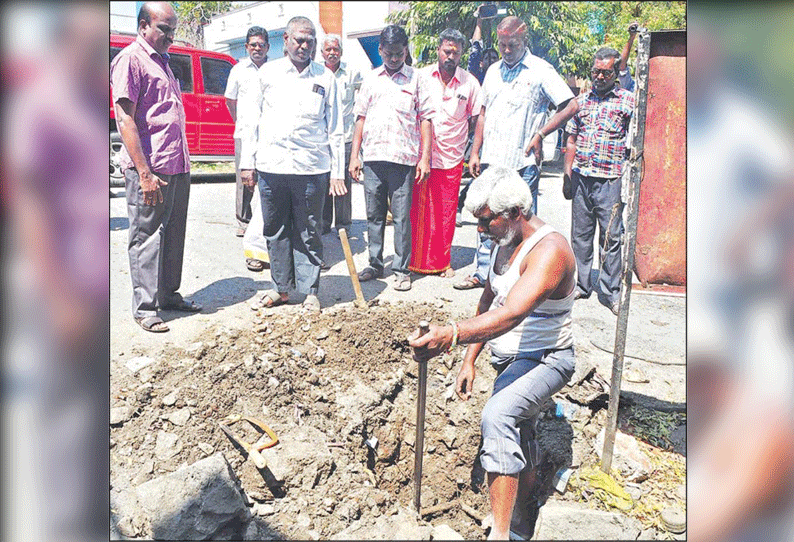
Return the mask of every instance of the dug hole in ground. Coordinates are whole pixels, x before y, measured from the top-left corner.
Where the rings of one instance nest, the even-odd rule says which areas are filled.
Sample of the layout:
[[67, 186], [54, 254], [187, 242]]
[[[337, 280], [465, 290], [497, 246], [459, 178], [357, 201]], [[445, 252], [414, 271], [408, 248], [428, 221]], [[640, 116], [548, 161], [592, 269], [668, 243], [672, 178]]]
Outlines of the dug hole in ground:
[[[413, 476], [416, 412], [417, 369], [405, 339], [423, 319], [437, 324], [472, 315], [480, 290], [457, 292], [450, 285], [469, 271], [476, 233], [470, 214], [456, 233], [452, 251], [456, 278], [423, 277], [407, 295], [392, 291], [389, 278], [361, 285], [371, 306], [365, 311], [352, 306], [352, 289], [338, 239], [325, 235], [326, 259], [331, 267], [322, 280], [339, 287], [321, 290], [322, 314], [305, 313], [296, 305], [252, 312], [248, 303], [269, 284], [267, 273], [248, 272], [233, 232], [234, 186], [227, 183], [192, 186], [183, 293], [205, 304], [204, 314], [168, 320], [172, 332], [154, 337], [129, 322], [129, 278], [124, 274], [126, 231], [111, 231], [112, 267], [117, 269], [111, 312], [114, 328], [111, 350], [111, 533], [114, 538], [274, 539], [482, 539], [487, 537], [489, 505], [485, 476], [478, 459], [480, 413], [491, 392], [494, 374], [485, 351], [479, 358], [472, 398], [462, 403], [453, 392], [463, 348], [429, 362], [422, 492], [423, 517], [413, 511]], [[685, 483], [684, 299], [635, 294], [632, 299], [618, 434], [612, 477], [599, 476], [600, 435], [605, 423], [616, 318], [593, 298], [575, 304], [574, 323], [577, 371], [571, 382], [545, 405], [538, 425], [543, 455], [538, 499], [543, 503], [535, 531], [538, 539], [667, 539], [684, 536], [670, 520], [670, 510], [686, 510], [681, 486]], [[270, 426], [280, 443], [261, 452], [268, 466], [260, 470], [218, 425], [229, 414], [252, 416]], [[571, 212], [560, 195], [560, 175], [544, 172], [541, 187], [541, 216], [568, 237]], [[350, 236], [359, 270], [366, 262], [363, 190], [354, 184], [354, 225]], [[232, 300], [221, 301], [230, 280], [240, 276], [256, 284]], [[243, 441], [270, 440], [245, 421], [229, 426]], [[112, 216], [124, 217], [123, 198], [111, 199]], [[197, 255], [229, 252], [223, 263]], [[392, 254], [390, 226], [386, 232], [387, 255]], [[219, 285], [216, 292], [207, 287], [208, 275]]]

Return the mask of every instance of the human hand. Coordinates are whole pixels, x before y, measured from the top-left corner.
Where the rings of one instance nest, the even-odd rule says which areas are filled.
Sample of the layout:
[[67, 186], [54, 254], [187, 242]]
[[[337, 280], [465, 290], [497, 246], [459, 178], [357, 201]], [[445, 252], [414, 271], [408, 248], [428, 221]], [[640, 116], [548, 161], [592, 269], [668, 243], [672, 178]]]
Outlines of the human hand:
[[360, 176], [363, 167], [361, 161], [358, 157], [352, 157], [350, 161], [348, 171], [352, 179], [357, 182], [361, 182]]
[[415, 182], [419, 184], [425, 181], [429, 177], [430, 173], [430, 166], [428, 158], [423, 158], [418, 162], [416, 169]]
[[471, 392], [475, 375], [474, 363], [468, 363], [464, 362], [460, 369], [456, 379], [456, 393], [461, 400], [466, 401], [471, 397]]
[[424, 362], [438, 355], [447, 351], [452, 341], [452, 335], [451, 326], [437, 326], [430, 324], [428, 332], [422, 334], [421, 330], [418, 329], [412, 334], [407, 337], [408, 343], [414, 350], [413, 355], [413, 359], [418, 362]]
[[250, 169], [250, 170], [240, 170], [240, 176], [242, 184], [246, 186], [249, 191], [254, 192], [256, 184], [254, 170]]
[[473, 177], [478, 177], [481, 172], [481, 168], [480, 161], [479, 157], [474, 154], [472, 154], [469, 160], [468, 164], [470, 172]]
[[329, 194], [333, 196], [343, 196], [348, 193], [348, 191], [343, 179], [335, 179], [331, 178], [329, 186]]
[[154, 206], [159, 203], [163, 203], [164, 199], [160, 187], [169, 185], [149, 170], [140, 172], [139, 177], [139, 182], [144, 198], [144, 204]]
[[630, 23], [630, 24], [627, 29], [628, 33], [630, 34], [634, 34], [638, 32], [639, 24], [637, 21]]
[[530, 153], [533, 153], [535, 157], [536, 163], [539, 167], [541, 165], [543, 157], [542, 140], [539, 134], [535, 133], [532, 137], [528, 146], [525, 151], [525, 156], [529, 156]]

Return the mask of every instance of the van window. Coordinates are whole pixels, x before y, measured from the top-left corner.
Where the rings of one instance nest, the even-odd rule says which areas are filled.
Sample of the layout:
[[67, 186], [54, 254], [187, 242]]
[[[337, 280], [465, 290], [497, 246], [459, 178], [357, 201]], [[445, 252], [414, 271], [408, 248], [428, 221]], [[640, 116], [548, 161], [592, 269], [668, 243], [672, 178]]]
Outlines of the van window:
[[121, 48], [119, 47], [110, 47], [110, 63], [112, 63], [114, 59], [118, 54], [121, 50]]
[[181, 54], [170, 54], [169, 65], [179, 83], [180, 83], [182, 93], [193, 93], [193, 88], [192, 65], [190, 56]]
[[203, 73], [204, 89], [204, 94], [217, 95], [223, 95], [225, 91], [227, 81], [232, 64], [227, 61], [213, 58], [201, 58], [201, 64]]

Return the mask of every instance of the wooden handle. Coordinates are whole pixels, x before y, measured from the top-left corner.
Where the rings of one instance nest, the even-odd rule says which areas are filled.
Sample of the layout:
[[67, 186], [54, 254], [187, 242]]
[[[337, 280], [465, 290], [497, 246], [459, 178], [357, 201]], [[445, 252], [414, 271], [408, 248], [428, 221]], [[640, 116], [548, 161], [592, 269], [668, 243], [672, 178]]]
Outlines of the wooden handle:
[[346, 232], [344, 228], [339, 228], [339, 236], [345, 256], [346, 261], [356, 297], [357, 301], [365, 306], [366, 306], [366, 302], [364, 298], [358, 278], [349, 243]]

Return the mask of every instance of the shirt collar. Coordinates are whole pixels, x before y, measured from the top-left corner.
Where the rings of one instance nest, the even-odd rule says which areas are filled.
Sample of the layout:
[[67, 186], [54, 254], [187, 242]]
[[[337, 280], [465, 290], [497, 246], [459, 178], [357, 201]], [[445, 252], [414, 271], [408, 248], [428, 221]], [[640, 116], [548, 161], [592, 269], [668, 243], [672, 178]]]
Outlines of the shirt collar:
[[[457, 80], [458, 83], [461, 83], [461, 69], [459, 65], [455, 71], [450, 82], [453, 80]], [[441, 79], [441, 71], [439, 67], [437, 61], [433, 66], [432, 75]]]
[[244, 66], [248, 67], [252, 66], [257, 69], [261, 68], [262, 66], [268, 62], [268, 59], [267, 54], [261, 66], [257, 67], [254, 63], [249, 56], [247, 56], [239, 61], [240, 64], [241, 62]]
[[136, 42], [143, 47], [149, 56], [153, 55], [167, 63], [170, 57], [169, 53], [162, 54], [158, 53], [142, 36], [138, 35], [136, 38]]
[[286, 63], [287, 68], [286, 69], [287, 72], [296, 74], [299, 77], [304, 77], [313, 75], [317, 75], [318, 72], [317, 67], [321, 66], [314, 61], [310, 60], [309, 64], [303, 71], [299, 72], [288, 56], [283, 57], [283, 59]]
[[[617, 97], [617, 93], [616, 91], [618, 87], [617, 81], [616, 84], [605, 94], [604, 94], [603, 98], [605, 98], [611, 94]], [[595, 97], [596, 98], [602, 98], [595, 91], [591, 86], [590, 92], [591, 96]]]
[[[405, 78], [410, 79], [410, 70], [412, 70], [412, 67], [405, 63], [404, 63], [400, 69], [393, 75], [402, 74]], [[380, 69], [379, 75], [386, 74], [388, 77], [389, 75], [386, 69], [385, 64], [382, 64], [379, 69]]]

